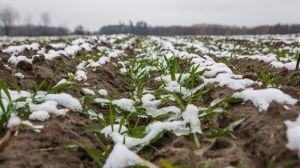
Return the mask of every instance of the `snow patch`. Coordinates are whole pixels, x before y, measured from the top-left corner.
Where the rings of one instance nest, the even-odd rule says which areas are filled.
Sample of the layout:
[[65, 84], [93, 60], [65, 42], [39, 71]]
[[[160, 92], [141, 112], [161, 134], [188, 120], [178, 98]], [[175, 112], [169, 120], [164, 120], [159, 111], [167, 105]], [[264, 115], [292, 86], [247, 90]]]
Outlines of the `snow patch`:
[[185, 122], [190, 124], [191, 128], [192, 131], [190, 132], [194, 133], [198, 133], [200, 134], [202, 133], [200, 120], [198, 115], [199, 111], [199, 109], [194, 105], [191, 104], [187, 105], [185, 112], [184, 111], [182, 115]]
[[298, 156], [300, 159], [300, 114], [297, 119], [294, 122], [289, 120], [285, 121], [285, 125], [287, 126], [287, 140], [288, 138], [287, 148], [290, 148], [288, 149], [298, 151]]
[[46, 111], [36, 111], [34, 112], [29, 115], [29, 119], [31, 120], [35, 120], [44, 121], [50, 118], [50, 116], [48, 112]]
[[104, 96], [108, 96], [108, 92], [104, 89], [101, 89], [97, 92], [101, 95]]
[[8, 121], [7, 126], [7, 128], [12, 128], [21, 124], [22, 123], [21, 119], [17, 116], [15, 116], [11, 117]]
[[70, 109], [74, 111], [81, 111], [82, 109], [82, 107], [79, 101], [80, 100], [78, 100], [70, 95], [65, 93], [61, 93], [59, 94], [49, 94], [44, 97], [44, 100], [47, 101], [56, 101], [58, 104]]
[[143, 164], [143, 160], [135, 153], [131, 151], [124, 145], [120, 143], [116, 143], [112, 151], [106, 161], [104, 166], [102, 167], [107, 168], [124, 168], [136, 165], [141, 165]]
[[288, 95], [284, 93], [280, 90], [275, 88], [270, 88], [258, 90], [254, 90], [251, 88], [239, 92], [235, 93], [234, 92], [233, 97], [241, 98], [246, 101], [251, 101], [254, 105], [255, 106], [259, 108], [259, 111], [266, 111], [268, 108], [271, 102], [276, 102], [280, 104], [284, 104], [293, 105], [297, 103], [297, 100]]
[[82, 70], [78, 70], [75, 75], [75, 80], [80, 81], [86, 81], [87, 79], [86, 72]]

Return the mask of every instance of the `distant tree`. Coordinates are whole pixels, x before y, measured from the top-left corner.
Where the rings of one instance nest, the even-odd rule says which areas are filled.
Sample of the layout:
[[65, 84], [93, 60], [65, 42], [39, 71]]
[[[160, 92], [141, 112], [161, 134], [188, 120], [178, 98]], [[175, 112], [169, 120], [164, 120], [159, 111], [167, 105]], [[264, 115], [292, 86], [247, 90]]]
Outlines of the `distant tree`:
[[41, 21], [43, 26], [48, 27], [49, 26], [51, 22], [51, 18], [49, 13], [48, 12], [45, 12], [41, 13]]
[[16, 21], [18, 20], [19, 16], [18, 12], [14, 9], [8, 6], [6, 7], [0, 11], [0, 20], [2, 23], [4, 28], [4, 32], [6, 36], [9, 36], [11, 34], [11, 30]]
[[134, 34], [135, 28], [133, 23], [130, 19], [129, 23], [129, 27], [130, 31], [128, 31], [132, 34]]
[[84, 35], [85, 33], [84, 27], [81, 25], [77, 25], [79, 26], [75, 27], [74, 32], [74, 34], [79, 35]]
[[33, 24], [32, 21], [32, 15], [28, 14], [24, 17], [24, 25], [32, 25]]
[[146, 35], [148, 32], [148, 26], [146, 22], [142, 21], [138, 21], [136, 24], [135, 33], [138, 35]]
[[25, 27], [23, 31], [22, 31], [24, 35], [28, 36], [32, 36], [33, 33], [32, 28], [33, 30], [32, 15], [28, 14], [24, 17], [24, 25]]
[[51, 22], [51, 18], [49, 13], [47, 12], [42, 12], [40, 18], [41, 16], [41, 21], [43, 28], [42, 26], [42, 31], [43, 31], [42, 35], [50, 35], [49, 32], [49, 26]]

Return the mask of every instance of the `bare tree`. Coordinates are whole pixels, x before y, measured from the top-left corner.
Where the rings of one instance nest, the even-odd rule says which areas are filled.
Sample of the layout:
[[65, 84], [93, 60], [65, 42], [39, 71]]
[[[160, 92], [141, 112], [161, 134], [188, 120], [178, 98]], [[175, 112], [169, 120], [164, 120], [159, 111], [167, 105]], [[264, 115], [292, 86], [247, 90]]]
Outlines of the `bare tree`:
[[51, 20], [49, 13], [45, 12], [43, 13], [41, 13], [41, 20], [43, 28], [42, 27], [43, 31], [43, 35], [49, 35], [49, 27]]
[[32, 16], [31, 14], [27, 14], [24, 18], [24, 34], [27, 36], [32, 36], [33, 32], [33, 30], [32, 30], [34, 25], [33, 24], [32, 20]]
[[27, 14], [26, 16], [25, 14], [24, 21], [24, 25], [32, 25], [33, 24], [32, 21], [32, 15], [31, 14]]
[[46, 12], [45, 12], [41, 14], [41, 19], [42, 25], [46, 27], [49, 26], [51, 21], [50, 14]]
[[75, 27], [74, 32], [75, 35], [84, 35], [85, 33], [84, 27], [81, 25], [77, 25], [79, 26]]
[[11, 32], [12, 27], [15, 23], [18, 20], [19, 16], [18, 12], [14, 9], [8, 6], [4, 8], [0, 11], [0, 21], [2, 22], [4, 29], [5, 35], [9, 36]]

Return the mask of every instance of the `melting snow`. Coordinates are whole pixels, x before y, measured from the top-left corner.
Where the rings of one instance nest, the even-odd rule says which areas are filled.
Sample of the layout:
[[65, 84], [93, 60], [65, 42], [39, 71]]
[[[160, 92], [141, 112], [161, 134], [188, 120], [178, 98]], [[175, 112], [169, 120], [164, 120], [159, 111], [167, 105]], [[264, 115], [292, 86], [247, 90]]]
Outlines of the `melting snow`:
[[112, 102], [113, 104], [119, 107], [124, 110], [131, 112], [135, 112], [136, 111], [134, 106], [133, 103], [134, 103], [131, 99], [121, 98], [123, 99], [113, 100]]
[[108, 96], [108, 92], [104, 89], [101, 89], [97, 92], [101, 95], [104, 96]]
[[39, 133], [39, 131], [40, 133], [42, 128], [43, 130], [44, 126], [40, 125], [35, 125], [29, 121], [27, 120], [24, 121], [22, 121], [22, 124], [26, 126], [31, 127], [34, 131]]
[[78, 70], [75, 75], [75, 80], [79, 81], [83, 81], [87, 80], [86, 72], [82, 70]]
[[236, 90], [240, 89], [244, 89], [249, 86], [253, 84], [255, 82], [249, 79], [234, 79], [236, 78], [240, 77], [239, 76], [226, 73], [221, 73], [216, 76], [216, 78], [213, 78], [207, 79], [208, 84], [209, 83], [219, 83], [220, 86], [226, 86], [232, 89]]
[[25, 77], [22, 73], [15, 73], [15, 76], [21, 78], [21, 79]]
[[27, 49], [30, 50], [39, 50], [39, 44], [37, 43], [34, 43], [30, 44], [15, 46], [10, 46], [5, 50], [3, 51], [10, 54], [20, 54], [18, 53], [22, 52]]
[[284, 122], [287, 127], [287, 136], [288, 142], [287, 147], [292, 150], [298, 151], [298, 155], [300, 159], [300, 114], [297, 119], [294, 122], [289, 120]]
[[32, 59], [29, 59], [25, 56], [11, 56], [8, 61], [9, 64], [16, 65], [19, 63], [17, 62], [24, 61], [25, 61], [31, 64], [32, 63]]
[[94, 97], [95, 94], [93, 90], [86, 88], [84, 88], [82, 89], [85, 94], [89, 95], [93, 95]]
[[29, 115], [29, 119], [31, 120], [35, 120], [44, 121], [50, 118], [50, 116], [48, 112], [46, 111], [36, 111], [34, 112]]
[[44, 97], [44, 100], [48, 101], [53, 100], [51, 101], [56, 101], [58, 104], [70, 109], [74, 111], [81, 111], [82, 109], [82, 107], [79, 101], [70, 95], [65, 93], [61, 93], [59, 94], [49, 94]]
[[8, 121], [7, 126], [8, 128], [12, 128], [13, 127], [21, 124], [22, 122], [20, 118], [16, 116], [11, 117]]
[[259, 108], [259, 111], [266, 111], [268, 108], [271, 102], [275, 101], [276, 102], [282, 104], [294, 105], [297, 101], [297, 100], [286, 94], [281, 91], [281, 90], [273, 88], [270, 88], [258, 90], [253, 90], [252, 88], [239, 92], [236, 93], [232, 96], [234, 97], [241, 98], [245, 100], [246, 101], [251, 101], [255, 106]]
[[154, 95], [150, 94], [147, 94], [142, 97], [142, 99], [143, 107], [145, 108], [147, 113], [150, 115], [155, 117], [156, 116], [163, 115], [168, 113], [171, 112], [175, 114], [179, 114], [180, 113], [180, 109], [178, 107], [174, 106], [165, 107], [158, 109], [158, 106], [161, 102], [161, 100], [155, 100], [155, 99]]
[[116, 143], [112, 151], [106, 161], [104, 166], [102, 167], [107, 168], [124, 168], [136, 165], [141, 165], [143, 164], [143, 160], [135, 153], [131, 151], [124, 145], [120, 143]]
[[193, 133], [197, 133], [201, 134], [202, 133], [200, 120], [198, 115], [199, 111], [199, 109], [194, 105], [191, 104], [187, 105], [185, 112], [184, 111], [182, 115], [185, 122], [190, 124], [192, 132]]
[[29, 104], [29, 108], [31, 112], [40, 111], [45, 111], [49, 113], [54, 113], [58, 110], [57, 108], [57, 104], [59, 104], [55, 101], [49, 100], [51, 101], [47, 101], [41, 104], [35, 105], [37, 104]]

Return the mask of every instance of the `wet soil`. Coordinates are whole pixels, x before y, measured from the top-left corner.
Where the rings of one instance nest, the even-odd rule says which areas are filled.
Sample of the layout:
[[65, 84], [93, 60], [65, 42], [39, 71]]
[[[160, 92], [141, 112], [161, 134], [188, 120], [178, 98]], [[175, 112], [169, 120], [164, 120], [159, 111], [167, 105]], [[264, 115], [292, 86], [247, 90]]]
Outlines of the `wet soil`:
[[[244, 119], [240, 126], [236, 127], [231, 135], [228, 134], [213, 138], [209, 138], [205, 135], [198, 135], [201, 143], [201, 148], [196, 148], [192, 135], [178, 137], [170, 133], [166, 133], [160, 140], [148, 146], [139, 152], [141, 156], [159, 166], [165, 161], [167, 161], [176, 166], [201, 167], [211, 158], [211, 167], [242, 166], [246, 168], [251, 167], [255, 168], [257, 167], [262, 168], [267, 167], [271, 164], [275, 167], [283, 167], [290, 161], [297, 161], [299, 162], [291, 167], [300, 167], [300, 162], [295, 151], [287, 150], [286, 128], [283, 121], [290, 120], [295, 120], [299, 114], [300, 103], [287, 110], [280, 105], [272, 103], [268, 111], [260, 112], [249, 102], [245, 102], [240, 104], [233, 104], [226, 107], [226, 112], [208, 120], [201, 121], [205, 131], [209, 130], [208, 125], [212, 123], [221, 128], [224, 128], [234, 121]], [[79, 148], [65, 149], [60, 148], [61, 145], [73, 144], [77, 142], [90, 147], [100, 150], [95, 141], [91, 132], [78, 129], [82, 126], [91, 125], [101, 128], [100, 124], [90, 120], [80, 113], [73, 112], [69, 112], [66, 117], [52, 118], [42, 123], [34, 122], [46, 126], [41, 133], [36, 133], [31, 130], [23, 129], [19, 130], [18, 135], [13, 137], [6, 148], [0, 155], [0, 168], [79, 168], [81, 164], [89, 168], [96, 167], [95, 163], [90, 159], [84, 151]], [[2, 80], [13, 90], [13, 80], [16, 79], [22, 89], [27, 90], [32, 90], [35, 84], [45, 80], [49, 86], [55, 85], [60, 79], [69, 77], [66, 74], [70, 72], [75, 73], [75, 66], [79, 63], [74, 60], [63, 56], [51, 61], [47, 61], [43, 59], [35, 60], [31, 68], [24, 68], [25, 65], [10, 69], [5, 68], [5, 55], [0, 53], [2, 60], [0, 63], [0, 75]], [[115, 99], [120, 98], [129, 98], [131, 89], [128, 85], [128, 79], [118, 73], [114, 64], [118, 61], [116, 60], [96, 69], [87, 69], [88, 73], [88, 80], [83, 82], [79, 82], [81, 87], [87, 87], [86, 83], [93, 84], [98, 87], [93, 89], [96, 93], [100, 88], [106, 89], [111, 96]], [[237, 73], [256, 80], [255, 71], [258, 67], [266, 67], [265, 63], [240, 60], [234, 60], [229, 66]], [[300, 73], [296, 71], [287, 71], [282, 69], [278, 71], [282, 75], [281, 85], [281, 89], [286, 93], [299, 100], [300, 98], [299, 83], [287, 84], [287, 81]], [[208, 92], [205, 93], [205, 98], [202, 102], [204, 106], [208, 106], [211, 101], [218, 98], [225, 98], [230, 96], [236, 91], [223, 87], [219, 87], [207, 86]], [[82, 96], [82, 92], [67, 91], [77, 98]], [[24, 74], [25, 78], [15, 78], [14, 75], [17, 72]], [[96, 106], [100, 111], [106, 108]], [[182, 62], [181, 66], [187, 65], [187, 62]], [[133, 54], [131, 49], [128, 53]], [[52, 150], [42, 150], [52, 148]], [[240, 67], [238, 70], [234, 67]]]

